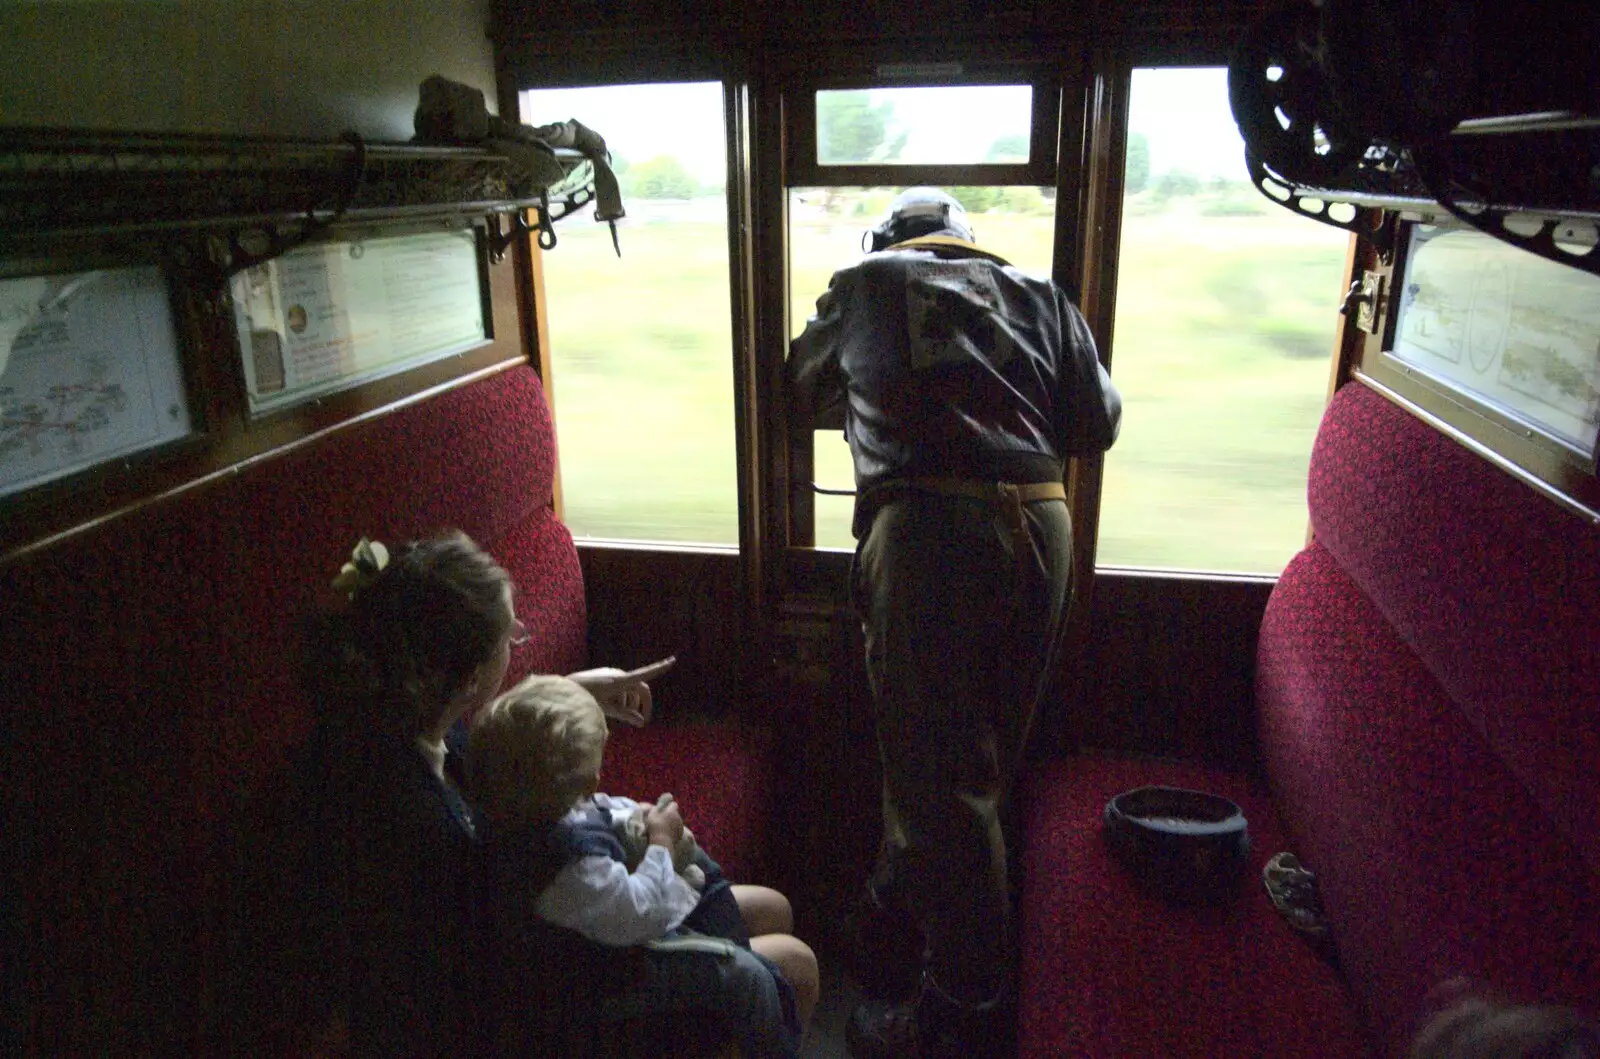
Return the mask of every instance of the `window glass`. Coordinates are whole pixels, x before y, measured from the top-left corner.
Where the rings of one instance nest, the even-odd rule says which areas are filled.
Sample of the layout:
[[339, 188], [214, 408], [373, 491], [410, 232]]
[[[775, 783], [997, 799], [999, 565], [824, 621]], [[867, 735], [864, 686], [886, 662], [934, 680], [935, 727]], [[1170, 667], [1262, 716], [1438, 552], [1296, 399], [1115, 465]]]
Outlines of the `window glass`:
[[166, 278], [156, 266], [0, 278], [0, 497], [186, 437], [192, 432], [178, 339]]
[[723, 100], [721, 85], [714, 82], [527, 91], [521, 97], [521, 119], [533, 125], [574, 118], [603, 135], [612, 153], [628, 216], [620, 225], [621, 258], [613, 250], [610, 232], [586, 213], [557, 224], [558, 246], [543, 257], [552, 366], [549, 385], [558, 439], [564, 519], [576, 537], [737, 545], [738, 537]]
[[1268, 201], [1248, 183], [1223, 69], [1140, 69], [1133, 74], [1112, 372], [1125, 404], [1120, 438], [1106, 458], [1097, 557], [1099, 564], [1276, 574], [1306, 542], [1306, 487], [1310, 449], [1326, 398], [1349, 236], [1337, 229], [1298, 217]]
[[1542, 258], [1480, 232], [1419, 225], [1412, 229], [1403, 280], [1399, 284], [1394, 356], [1459, 390], [1576, 447], [1585, 458], [1594, 454], [1600, 419], [1600, 349], [1594, 336], [1600, 332], [1600, 277]]
[[816, 95], [817, 161], [819, 165], [884, 164], [1027, 164], [1032, 111], [1032, 87], [1025, 85], [961, 86], [817, 91]]
[[284, 407], [470, 349], [487, 342], [477, 240], [471, 230], [366, 238], [349, 238], [303, 246], [234, 276], [230, 285], [250, 409], [254, 413]]
[[[865, 233], [881, 221], [901, 188], [792, 188], [789, 199], [790, 305], [791, 338], [801, 333], [834, 272], [861, 260]], [[977, 243], [1032, 274], [1049, 275], [1053, 259], [1054, 189], [1022, 187], [946, 187], [967, 209]], [[839, 430], [815, 432], [815, 485], [832, 490], [854, 489], [853, 467], [848, 446]], [[851, 548], [855, 545], [849, 529], [853, 498], [819, 495], [815, 499], [815, 540], [818, 547]]]

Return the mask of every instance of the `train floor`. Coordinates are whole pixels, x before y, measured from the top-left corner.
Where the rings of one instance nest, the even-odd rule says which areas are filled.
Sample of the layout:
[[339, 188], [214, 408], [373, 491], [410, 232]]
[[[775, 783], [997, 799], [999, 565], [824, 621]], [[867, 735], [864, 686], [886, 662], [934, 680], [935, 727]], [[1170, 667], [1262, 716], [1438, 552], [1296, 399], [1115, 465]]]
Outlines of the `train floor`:
[[851, 1013], [860, 1001], [861, 994], [849, 977], [841, 971], [838, 960], [821, 959], [821, 997], [801, 1049], [801, 1059], [850, 1059], [845, 1042], [845, 1027]]

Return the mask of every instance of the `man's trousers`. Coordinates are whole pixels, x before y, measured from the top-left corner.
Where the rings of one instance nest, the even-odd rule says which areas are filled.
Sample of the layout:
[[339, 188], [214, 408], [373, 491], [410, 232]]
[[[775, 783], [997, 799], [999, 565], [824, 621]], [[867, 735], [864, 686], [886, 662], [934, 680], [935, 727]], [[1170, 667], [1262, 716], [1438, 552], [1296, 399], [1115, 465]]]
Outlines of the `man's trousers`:
[[932, 980], [951, 998], [970, 1005], [992, 1000], [1006, 990], [1011, 960], [1007, 855], [999, 815], [1019, 767], [1036, 705], [1048, 680], [1073, 579], [1071, 523], [1065, 502], [1047, 499], [1021, 505], [1026, 534], [1014, 533], [998, 500], [906, 489], [882, 503], [858, 547], [850, 588], [863, 621], [884, 781], [884, 840], [873, 888], [912, 914], [928, 934]]

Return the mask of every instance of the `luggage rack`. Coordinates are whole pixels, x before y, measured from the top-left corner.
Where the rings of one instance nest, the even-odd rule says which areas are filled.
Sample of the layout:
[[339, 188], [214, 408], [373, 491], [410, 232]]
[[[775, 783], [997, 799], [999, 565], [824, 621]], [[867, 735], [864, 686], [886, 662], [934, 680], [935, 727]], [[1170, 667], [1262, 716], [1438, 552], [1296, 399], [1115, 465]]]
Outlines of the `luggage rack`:
[[1258, 19], [1240, 42], [1229, 65], [1230, 103], [1246, 147], [1251, 180], [1264, 195], [1294, 212], [1369, 237], [1386, 257], [1393, 250], [1395, 214], [1421, 215], [1471, 227], [1538, 256], [1600, 276], [1600, 111], [1594, 106], [1600, 86], [1600, 15], [1573, 9], [1562, 23], [1507, 26], [1464, 0], [1437, 0], [1429, 5], [1391, 5], [1388, 14], [1353, 0], [1293, 3]]
[[1448, 139], [1395, 152], [1378, 149], [1328, 179], [1310, 183], [1281, 175], [1248, 148], [1246, 159], [1250, 180], [1268, 199], [1299, 214], [1370, 238], [1386, 256], [1393, 249], [1392, 214], [1406, 214], [1433, 220], [1452, 219], [1542, 257], [1600, 275], [1600, 119], [1563, 116], [1543, 126], [1498, 119], [1463, 123]]
[[[226, 275], [277, 256], [332, 225], [438, 218], [484, 219], [490, 232], [490, 253], [498, 259], [515, 236], [529, 229], [521, 220], [523, 210], [538, 208], [540, 232], [593, 199], [594, 163], [576, 150], [553, 148], [562, 178], [545, 184], [535, 180], [512, 157], [483, 148], [368, 142], [352, 133], [336, 141], [0, 127], [0, 256], [45, 259], [88, 244], [113, 252], [128, 245], [170, 244], [177, 264], [216, 269]], [[502, 234], [500, 216], [513, 214], [512, 229]]]

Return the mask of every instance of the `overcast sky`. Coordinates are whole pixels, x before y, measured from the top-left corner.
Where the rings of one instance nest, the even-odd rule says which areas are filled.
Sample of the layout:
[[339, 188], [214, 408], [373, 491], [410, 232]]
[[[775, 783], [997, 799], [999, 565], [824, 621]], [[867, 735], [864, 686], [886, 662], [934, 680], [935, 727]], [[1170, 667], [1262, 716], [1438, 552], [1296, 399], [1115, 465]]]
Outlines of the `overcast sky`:
[[[533, 125], [575, 118], [603, 135], [614, 154], [635, 163], [662, 154], [676, 155], [701, 182], [720, 183], [725, 171], [721, 86], [715, 83], [534, 90], [523, 93], [523, 120]], [[1228, 106], [1225, 70], [1219, 69], [1135, 70], [1129, 129], [1145, 134], [1150, 143], [1153, 174], [1180, 168], [1201, 176], [1224, 175], [1244, 179], [1243, 146]], [[977, 161], [995, 138], [1027, 130], [1027, 87], [988, 87], [961, 89], [891, 90], [897, 119], [911, 130], [903, 157], [930, 160], [942, 151]]]

